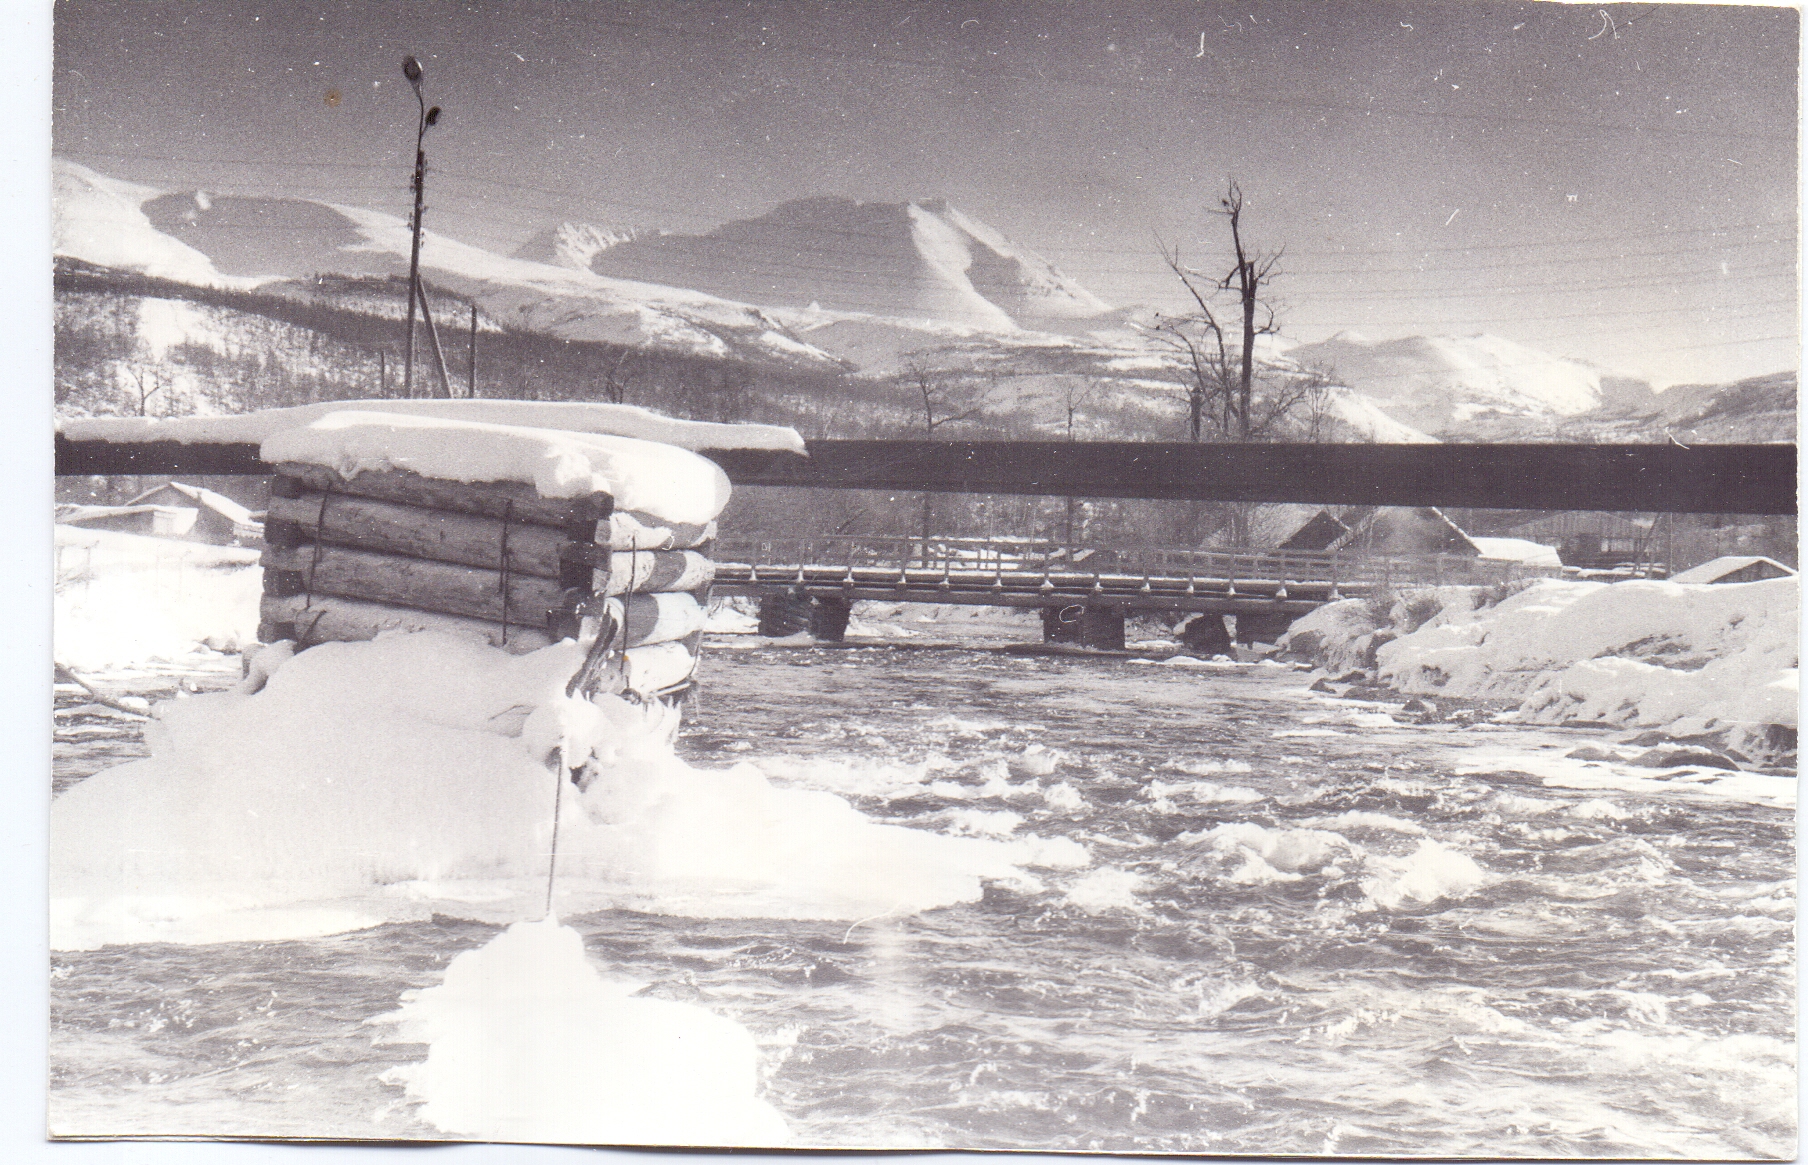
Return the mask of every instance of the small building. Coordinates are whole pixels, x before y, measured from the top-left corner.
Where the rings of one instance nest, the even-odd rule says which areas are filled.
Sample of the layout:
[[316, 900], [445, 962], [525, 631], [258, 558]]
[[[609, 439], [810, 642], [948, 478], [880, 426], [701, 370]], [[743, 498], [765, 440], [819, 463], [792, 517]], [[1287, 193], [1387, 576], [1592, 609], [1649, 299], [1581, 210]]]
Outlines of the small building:
[[110, 506], [65, 504], [55, 507], [55, 521], [59, 524], [165, 538], [189, 539], [200, 514], [198, 508], [146, 504]]
[[1541, 515], [1498, 532], [1504, 535], [1556, 546], [1563, 565], [1587, 569], [1598, 569], [1651, 561], [1658, 550], [1654, 534], [1656, 523], [1652, 515], [1624, 514], [1601, 511], [1568, 511]]
[[1783, 564], [1764, 556], [1721, 556], [1672, 576], [1671, 581], [1702, 584], [1738, 583], [1792, 576], [1798, 572]]
[[142, 506], [188, 510], [193, 516], [183, 530], [166, 533], [161, 527], [155, 531], [158, 535], [221, 545], [246, 545], [261, 540], [263, 532], [261, 516], [241, 504], [212, 490], [175, 481], [171, 481], [148, 490], [125, 503], [124, 509]]

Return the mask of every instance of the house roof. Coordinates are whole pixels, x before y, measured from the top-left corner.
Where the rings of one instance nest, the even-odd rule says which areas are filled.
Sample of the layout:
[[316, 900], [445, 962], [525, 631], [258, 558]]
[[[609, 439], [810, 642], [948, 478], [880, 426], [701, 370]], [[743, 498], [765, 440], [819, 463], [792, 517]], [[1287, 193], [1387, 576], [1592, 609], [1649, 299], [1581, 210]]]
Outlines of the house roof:
[[1350, 531], [1349, 526], [1328, 511], [1321, 509], [1307, 521], [1299, 526], [1285, 539], [1277, 544], [1277, 549], [1288, 550], [1321, 551]]
[[1777, 577], [1796, 574], [1796, 570], [1765, 556], [1721, 556], [1671, 576], [1671, 581], [1687, 583], [1712, 583], [1758, 564], [1766, 564], [1778, 572]]
[[137, 505], [166, 489], [173, 490], [198, 504], [220, 514], [236, 524], [256, 524], [257, 519], [249, 509], [239, 503], [212, 490], [175, 481], [171, 481], [146, 491], [127, 502], [127, 506]]
[[1345, 519], [1350, 526], [1349, 532], [1338, 537], [1328, 548], [1334, 552], [1365, 544], [1376, 526], [1409, 521], [1420, 524], [1429, 529], [1442, 528], [1455, 545], [1480, 552], [1471, 537], [1437, 507], [1385, 507], [1372, 508], [1353, 522], [1347, 514]]
[[1468, 540], [1478, 548], [1482, 559], [1515, 562], [1533, 566], [1557, 568], [1563, 564], [1556, 548], [1530, 540], [1517, 538], [1476, 536], [1470, 535]]

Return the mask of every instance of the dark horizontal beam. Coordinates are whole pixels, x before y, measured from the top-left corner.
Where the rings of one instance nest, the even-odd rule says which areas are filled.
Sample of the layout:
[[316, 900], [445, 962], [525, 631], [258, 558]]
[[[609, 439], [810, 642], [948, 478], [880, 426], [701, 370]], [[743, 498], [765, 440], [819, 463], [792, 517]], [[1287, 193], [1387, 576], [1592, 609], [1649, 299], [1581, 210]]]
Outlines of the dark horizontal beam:
[[71, 441], [58, 432], [55, 438], [55, 471], [58, 476], [127, 474], [132, 475], [233, 475], [262, 476], [271, 474], [273, 468], [260, 460], [258, 443], [181, 443], [173, 441], [119, 442], [96, 440]]
[[1687, 513], [1790, 514], [1796, 513], [1796, 450], [1794, 445], [1684, 446], [1677, 445], [1235, 444], [1093, 442], [838, 441], [809, 441], [809, 457], [744, 449], [711, 453], [736, 484], [850, 489], [1324, 504], [1428, 506], [1542, 510], [1602, 510]]
[[[825, 440], [808, 442], [809, 456], [762, 450], [708, 451], [735, 484], [818, 488], [1324, 504], [1787, 515], [1797, 513], [1795, 445], [1711, 445], [1201, 444], [1197, 443]], [[266, 474], [255, 445], [69, 441], [57, 435], [57, 474]]]

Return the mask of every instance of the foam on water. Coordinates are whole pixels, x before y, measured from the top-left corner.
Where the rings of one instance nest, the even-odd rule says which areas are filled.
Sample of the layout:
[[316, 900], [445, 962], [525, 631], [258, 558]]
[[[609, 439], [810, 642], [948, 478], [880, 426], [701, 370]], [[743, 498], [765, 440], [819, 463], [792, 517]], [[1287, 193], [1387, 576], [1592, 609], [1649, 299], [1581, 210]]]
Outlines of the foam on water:
[[738, 1024], [696, 1005], [635, 996], [638, 984], [606, 981], [586, 959], [581, 935], [551, 919], [514, 924], [481, 949], [462, 953], [450, 962], [440, 985], [407, 993], [399, 1010], [371, 1021], [395, 1027], [387, 1042], [427, 1043], [426, 1060], [389, 1070], [384, 1079], [404, 1085], [425, 1120], [455, 1136], [504, 1141], [717, 1146], [774, 1146], [786, 1143], [789, 1131], [778, 1111], [756, 1097], [758, 1050], [752, 1036]]
[[1469, 856], [1429, 839], [1422, 839], [1412, 854], [1402, 858], [1376, 856], [1369, 858], [1368, 867], [1373, 874], [1362, 882], [1362, 890], [1375, 904], [1388, 909], [1396, 909], [1404, 905], [1425, 904], [1444, 898], [1461, 898], [1479, 888], [1488, 877]]
[[559, 843], [559, 903], [565, 913], [613, 906], [686, 916], [854, 919], [978, 900], [985, 880], [1036, 884], [1025, 865], [1084, 866], [1084, 850], [1070, 843], [954, 836], [873, 822], [832, 792], [776, 787], [752, 764], [713, 772], [691, 768], [672, 753], [673, 719], [608, 697], [594, 703], [564, 698], [563, 687], [582, 655], [570, 641], [519, 657], [445, 634], [428, 632], [317, 646], [282, 663], [261, 691], [238, 690], [161, 705], [148, 758], [95, 775], [64, 794], [52, 806], [52, 932], [58, 948], [158, 939], [187, 942], [312, 934], [437, 911], [500, 921], [522, 917], [545, 891], [560, 758], [587, 786], [566, 785]]

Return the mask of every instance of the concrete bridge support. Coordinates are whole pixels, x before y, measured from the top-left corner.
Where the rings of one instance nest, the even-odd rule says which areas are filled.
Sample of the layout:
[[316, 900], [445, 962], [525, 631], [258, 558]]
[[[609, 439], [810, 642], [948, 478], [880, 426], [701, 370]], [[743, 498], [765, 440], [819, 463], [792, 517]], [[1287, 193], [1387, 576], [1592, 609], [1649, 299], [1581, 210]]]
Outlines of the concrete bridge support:
[[798, 589], [763, 594], [760, 600], [758, 633], [766, 637], [786, 637], [808, 629], [810, 624], [811, 602], [808, 594]]
[[1119, 607], [1068, 604], [1060, 606], [1052, 605], [1042, 609], [1044, 643], [1059, 643], [1106, 650], [1125, 650], [1125, 610]]
[[827, 642], [840, 642], [844, 640], [851, 613], [852, 602], [842, 598], [822, 596], [815, 599], [809, 617], [809, 629], [816, 640]]
[[1180, 639], [1184, 648], [1191, 653], [1208, 658], [1214, 655], [1233, 655], [1233, 643], [1223, 615], [1211, 613], [1203, 613], [1194, 617], [1183, 626], [1180, 633]]
[[837, 597], [812, 597], [802, 590], [793, 589], [765, 594], [760, 601], [759, 635], [773, 637], [785, 637], [807, 630], [819, 641], [840, 642], [844, 639], [852, 605], [851, 601]]

